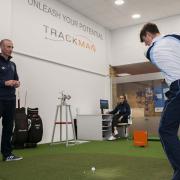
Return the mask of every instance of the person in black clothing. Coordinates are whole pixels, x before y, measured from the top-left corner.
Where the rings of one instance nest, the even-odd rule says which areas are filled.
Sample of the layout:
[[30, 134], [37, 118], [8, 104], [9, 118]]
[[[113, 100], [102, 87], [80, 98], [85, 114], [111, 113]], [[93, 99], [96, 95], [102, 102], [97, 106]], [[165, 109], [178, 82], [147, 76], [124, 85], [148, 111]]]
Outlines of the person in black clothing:
[[128, 123], [128, 119], [130, 114], [130, 107], [128, 103], [127, 104], [126, 96], [124, 95], [120, 95], [119, 98], [119, 102], [113, 111], [109, 112], [109, 114], [113, 114], [114, 116], [113, 115], [112, 126], [112, 132], [113, 136], [117, 135], [118, 133], [117, 128], [117, 124], [120, 123]]
[[15, 87], [16, 88], [20, 86], [20, 84], [15, 63], [10, 60], [12, 58], [11, 56], [13, 48], [13, 44], [11, 40], [7, 39], [3, 39], [5, 40], [0, 41], [0, 47], [1, 51], [0, 56], [0, 119], [2, 116], [2, 127], [1, 148], [1, 152], [3, 157], [3, 161], [8, 161], [21, 160], [22, 158], [23, 157], [18, 157], [12, 154], [12, 147], [11, 142], [13, 127], [14, 117], [16, 105]]

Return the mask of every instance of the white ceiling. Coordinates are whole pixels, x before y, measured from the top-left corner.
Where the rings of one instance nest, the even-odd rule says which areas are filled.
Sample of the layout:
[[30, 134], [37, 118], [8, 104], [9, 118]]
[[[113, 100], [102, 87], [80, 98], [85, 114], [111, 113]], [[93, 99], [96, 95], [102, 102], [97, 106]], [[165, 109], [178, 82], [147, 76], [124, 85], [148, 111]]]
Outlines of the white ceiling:
[[[122, 6], [118, 6], [120, 7], [114, 5], [114, 0], [57, 0], [59, 1], [70, 7], [74, 9], [78, 12], [92, 20], [105, 27], [111, 30], [116, 29], [122, 27], [133, 25], [150, 21], [175, 15], [180, 14], [180, 0], [124, 0], [125, 2]], [[135, 13], [139, 13], [142, 17], [140, 19], [132, 20], [131, 15]]]

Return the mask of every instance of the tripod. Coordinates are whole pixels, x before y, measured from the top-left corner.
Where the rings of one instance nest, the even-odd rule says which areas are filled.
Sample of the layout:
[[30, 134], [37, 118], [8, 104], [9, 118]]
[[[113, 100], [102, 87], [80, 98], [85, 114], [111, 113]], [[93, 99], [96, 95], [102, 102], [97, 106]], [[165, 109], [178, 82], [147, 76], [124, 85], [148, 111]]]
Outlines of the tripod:
[[[76, 140], [75, 127], [74, 122], [72, 116], [71, 110], [71, 106], [67, 104], [65, 100], [66, 100], [68, 96], [67, 96], [62, 93], [61, 104], [59, 105], [57, 105], [55, 116], [53, 131], [52, 135], [51, 144], [55, 143], [54, 142], [54, 137], [56, 126], [56, 125], [60, 125], [60, 140], [59, 144], [60, 143], [65, 141], [62, 141], [62, 125], [66, 125], [66, 139], [65, 144], [66, 142], [66, 147], [70, 145], [71, 142], [71, 145], [75, 145], [76, 144]], [[68, 125], [71, 124], [73, 135], [73, 140], [69, 141], [68, 132]], [[65, 121], [62, 120], [63, 116], [63, 111], [65, 114]], [[59, 116], [60, 118], [58, 122], [58, 113], [61, 116]], [[70, 121], [68, 121], [68, 117], [70, 116]], [[69, 95], [69, 99], [71, 98]]]

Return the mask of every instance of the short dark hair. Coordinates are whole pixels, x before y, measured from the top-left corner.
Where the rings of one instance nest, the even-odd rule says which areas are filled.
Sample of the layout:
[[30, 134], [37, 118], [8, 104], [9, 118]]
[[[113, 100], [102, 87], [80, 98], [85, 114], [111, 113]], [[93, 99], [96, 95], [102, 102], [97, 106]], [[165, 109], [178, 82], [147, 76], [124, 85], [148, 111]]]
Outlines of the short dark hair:
[[148, 32], [153, 34], [160, 33], [160, 32], [156, 24], [152, 23], [148, 23], [144, 25], [140, 32], [140, 41], [143, 42], [144, 42], [143, 37], [146, 36], [147, 31]]

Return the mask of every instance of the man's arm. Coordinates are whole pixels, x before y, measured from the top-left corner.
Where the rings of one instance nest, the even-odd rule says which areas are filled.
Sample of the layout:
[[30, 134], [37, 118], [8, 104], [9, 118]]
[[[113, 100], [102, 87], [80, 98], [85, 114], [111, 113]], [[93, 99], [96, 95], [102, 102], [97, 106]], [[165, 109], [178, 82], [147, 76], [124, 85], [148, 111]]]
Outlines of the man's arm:
[[12, 63], [14, 67], [14, 85], [12, 85], [16, 88], [17, 88], [21, 85], [20, 84], [19, 78], [17, 73], [16, 64], [12, 62]]
[[20, 82], [15, 80], [7, 80], [9, 81], [5, 81], [4, 84], [5, 86], [14, 87], [16, 88], [20, 86]]
[[8, 86], [13, 87], [15, 84], [15, 80], [10, 80], [4, 81], [6, 80], [0, 80], [0, 87], [3, 87]]
[[14, 80], [19, 81], [19, 78], [17, 73], [16, 64], [13, 62], [11, 62], [11, 64], [14, 74]]
[[5, 85], [5, 81], [4, 80], [0, 80], [0, 87], [4, 87]]
[[8, 86], [11, 87], [15, 87], [16, 88], [20, 86], [20, 82], [16, 80], [7, 80], [9, 81], [0, 80], [0, 87], [4, 87]]

